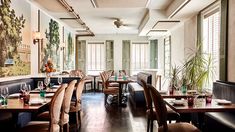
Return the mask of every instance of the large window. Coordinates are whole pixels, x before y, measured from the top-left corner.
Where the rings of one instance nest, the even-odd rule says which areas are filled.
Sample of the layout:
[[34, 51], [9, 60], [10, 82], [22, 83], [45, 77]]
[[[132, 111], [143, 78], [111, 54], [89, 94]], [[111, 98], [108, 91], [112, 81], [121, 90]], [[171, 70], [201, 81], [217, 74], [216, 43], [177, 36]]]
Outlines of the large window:
[[143, 69], [148, 69], [149, 67], [149, 43], [147, 42], [132, 42], [131, 49], [131, 64], [132, 74], [135, 74]]
[[202, 17], [203, 31], [203, 51], [210, 54], [212, 58], [213, 61], [212, 66], [214, 73], [215, 74], [210, 76], [212, 77], [213, 75], [214, 80], [210, 80], [208, 88], [212, 88], [212, 82], [218, 79], [219, 79], [219, 51], [220, 33], [220, 8], [217, 6], [214, 7], [203, 13]]
[[169, 77], [170, 76], [171, 68], [171, 37], [169, 36], [165, 38], [164, 41], [164, 76]]
[[105, 49], [104, 42], [88, 42], [88, 63], [87, 61], [88, 67], [88, 72], [93, 71], [101, 71], [105, 69]]

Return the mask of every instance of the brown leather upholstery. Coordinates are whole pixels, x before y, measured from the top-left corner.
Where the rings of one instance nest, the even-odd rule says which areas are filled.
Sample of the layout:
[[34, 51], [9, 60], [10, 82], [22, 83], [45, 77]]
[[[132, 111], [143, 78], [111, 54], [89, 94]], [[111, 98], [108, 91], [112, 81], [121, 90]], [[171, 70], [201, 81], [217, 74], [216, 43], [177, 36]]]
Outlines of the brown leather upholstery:
[[156, 117], [159, 127], [159, 131], [168, 132], [173, 132], [171, 131], [178, 132], [201, 132], [196, 127], [188, 123], [177, 123], [167, 124], [167, 109], [164, 101], [162, 97], [158, 91], [152, 86], [151, 85], [147, 85], [150, 91], [150, 94], [153, 101], [155, 108], [154, 106], [156, 113]]
[[41, 132], [46, 131], [55, 132], [59, 132], [60, 128], [59, 126], [60, 118], [60, 114], [61, 108], [63, 101], [65, 90], [65, 89], [67, 86], [67, 84], [61, 84], [63, 85], [59, 88], [58, 89], [54, 95], [51, 100], [50, 107], [50, 122], [44, 121], [33, 121], [27, 124], [26, 126], [19, 130], [19, 131], [26, 132]]
[[106, 105], [107, 97], [107, 96], [111, 94], [112, 95], [118, 95], [119, 93], [119, 87], [110, 87], [109, 84], [108, 80], [109, 78], [109, 74], [108, 76], [105, 72], [101, 72], [103, 73], [100, 73], [101, 79], [102, 77], [102, 85], [104, 89], [103, 90], [104, 95], [105, 93], [105, 97], [104, 100]]

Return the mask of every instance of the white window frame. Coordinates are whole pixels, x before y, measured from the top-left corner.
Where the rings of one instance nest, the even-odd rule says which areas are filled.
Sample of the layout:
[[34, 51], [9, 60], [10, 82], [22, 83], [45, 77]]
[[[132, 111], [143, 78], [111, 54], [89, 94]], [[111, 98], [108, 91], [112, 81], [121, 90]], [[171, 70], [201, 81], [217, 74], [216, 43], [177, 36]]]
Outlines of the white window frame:
[[[86, 52], [87, 50], [86, 55], [87, 53], [86, 57], [87, 55], [86, 60], [87, 60], [86, 63], [87, 63], [86, 70], [88, 75], [91, 74], [99, 73], [100, 72], [104, 70], [105, 70], [106, 66], [106, 47], [105, 49], [106, 45], [104, 41], [90, 41], [86, 43], [87, 47], [86, 45]], [[89, 50], [88, 47], [89, 44], [103, 44], [103, 49], [104, 53], [103, 64], [104, 62], [103, 66], [104, 64], [103, 68], [99, 69], [89, 69], [89, 63], [88, 65], [89, 62], [88, 53], [89, 55], [88, 50]]]
[[[150, 65], [150, 53], [149, 55], [150, 51], [150, 45], [149, 41], [132, 41], [131, 44], [130, 51], [131, 49], [130, 53], [131, 51], [130, 60], [131, 60], [130, 63], [130, 70], [131, 68], [130, 73], [131, 75], [135, 75], [139, 72], [143, 71], [145, 69], [149, 69]], [[132, 54], [133, 56], [133, 49], [132, 51], [133, 47], [133, 44], [147, 44], [147, 50], [146, 55], [147, 65], [146, 63], [147, 66], [142, 69], [142, 68], [139, 69], [133, 68], [133, 61], [132, 56], [133, 58]]]
[[[212, 81], [213, 82], [219, 79], [219, 72], [220, 64], [219, 59], [220, 53], [219, 49], [220, 51], [220, 35], [221, 27], [220, 29], [221, 25], [220, 21], [221, 15], [221, 8], [220, 3], [219, 1], [215, 3], [201, 12], [201, 25], [202, 35], [203, 47], [202, 45], [203, 52], [209, 53], [208, 52], [208, 50], [210, 54], [214, 52], [212, 51], [210, 51], [208, 42], [204, 42], [208, 39], [205, 40], [204, 29], [204, 19], [206, 16], [210, 16], [216, 14], [214, 13], [219, 12], [219, 26], [218, 30], [219, 29], [218, 33], [219, 33], [218, 38], [218, 42], [217, 49], [218, 47], [217, 51], [219, 53], [215, 56], [217, 56], [217, 58], [214, 58], [213, 54], [212, 56], [213, 60], [212, 64], [214, 69], [214, 75], [209, 75], [214, 78], [213, 79], [213, 80], [209, 79], [210, 83], [209, 84], [205, 84], [204, 88], [205, 87], [207, 89], [212, 89], [213, 87]], [[217, 67], [215, 66], [213, 65], [217, 65]], [[204, 44], [207, 43], [207, 45]], [[214, 38], [214, 35], [213, 36]], [[213, 43], [214, 45], [214, 42]]]

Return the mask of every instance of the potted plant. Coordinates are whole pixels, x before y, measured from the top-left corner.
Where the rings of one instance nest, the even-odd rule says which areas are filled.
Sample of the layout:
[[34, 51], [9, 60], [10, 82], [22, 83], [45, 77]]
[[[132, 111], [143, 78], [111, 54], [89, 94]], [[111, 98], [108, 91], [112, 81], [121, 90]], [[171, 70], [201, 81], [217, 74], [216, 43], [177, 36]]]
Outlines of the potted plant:
[[183, 82], [187, 85], [187, 89], [194, 89], [200, 91], [198, 92], [202, 92], [202, 89], [205, 84], [209, 82], [209, 79], [213, 79], [213, 74], [212, 59], [211, 55], [207, 53], [203, 53], [201, 50], [201, 44], [198, 44], [196, 48], [196, 51], [192, 54], [189, 57], [185, 62], [183, 66], [182, 75], [183, 78], [184, 76], [185, 82]]

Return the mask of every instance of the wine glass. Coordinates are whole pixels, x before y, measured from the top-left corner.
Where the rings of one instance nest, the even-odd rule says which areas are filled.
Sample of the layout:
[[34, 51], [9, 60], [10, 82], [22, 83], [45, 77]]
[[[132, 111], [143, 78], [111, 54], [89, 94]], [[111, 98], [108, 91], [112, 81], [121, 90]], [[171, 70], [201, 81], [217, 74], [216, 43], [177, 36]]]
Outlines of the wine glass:
[[45, 84], [47, 88], [50, 83], [50, 78], [48, 77], [47, 76], [44, 80], [44, 84]]
[[63, 77], [58, 77], [58, 84], [61, 85], [63, 81], [62, 78]]
[[25, 91], [27, 86], [26, 83], [21, 83], [20, 90], [22, 93], [22, 95]]
[[28, 95], [29, 95], [29, 94], [31, 90], [31, 86], [29, 84], [27, 87], [26, 85], [25, 94]]
[[7, 105], [7, 98], [9, 94], [8, 87], [3, 87], [5, 88], [1, 88], [1, 96], [3, 99], [3, 104], [2, 102], [3, 106], [5, 106]]
[[43, 81], [38, 81], [38, 83], [37, 87], [38, 87], [40, 91], [43, 90]]

